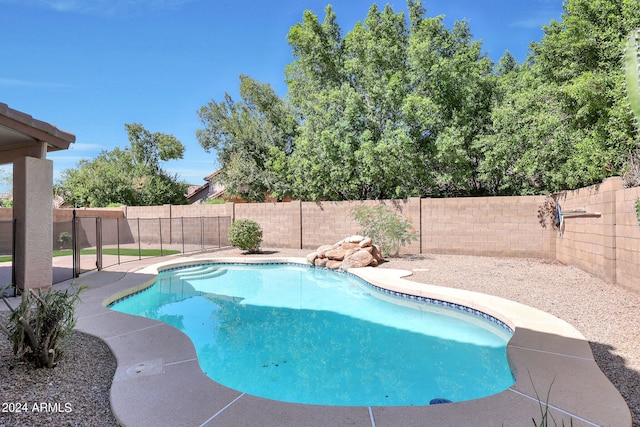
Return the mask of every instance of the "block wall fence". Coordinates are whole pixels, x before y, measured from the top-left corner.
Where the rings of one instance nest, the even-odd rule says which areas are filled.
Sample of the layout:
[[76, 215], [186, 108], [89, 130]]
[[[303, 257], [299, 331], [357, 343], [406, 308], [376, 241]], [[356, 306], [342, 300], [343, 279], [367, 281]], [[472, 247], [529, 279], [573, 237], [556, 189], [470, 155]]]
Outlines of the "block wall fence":
[[[558, 193], [553, 196], [565, 211], [583, 210], [591, 216], [565, 217], [561, 230], [541, 227], [537, 212], [545, 200], [545, 196], [446, 198], [432, 199], [409, 198], [405, 200], [320, 202], [228, 203], [217, 205], [204, 205], [133, 207], [76, 210], [78, 216], [124, 217], [130, 220], [158, 218], [168, 221], [173, 218], [212, 217], [248, 218], [257, 221], [263, 229], [263, 247], [314, 249], [321, 245], [335, 242], [349, 235], [359, 233], [358, 224], [351, 218], [350, 211], [362, 203], [372, 206], [379, 204], [388, 206], [408, 217], [420, 238], [404, 249], [403, 253], [419, 254], [424, 253], [540, 258], [554, 260], [577, 267], [605, 280], [640, 292], [640, 227], [636, 215], [636, 201], [640, 196], [640, 187], [624, 189], [621, 178], [608, 178], [600, 184], [575, 190]], [[54, 210], [54, 219], [71, 217], [71, 210]], [[11, 209], [0, 209], [0, 221], [11, 218]]]

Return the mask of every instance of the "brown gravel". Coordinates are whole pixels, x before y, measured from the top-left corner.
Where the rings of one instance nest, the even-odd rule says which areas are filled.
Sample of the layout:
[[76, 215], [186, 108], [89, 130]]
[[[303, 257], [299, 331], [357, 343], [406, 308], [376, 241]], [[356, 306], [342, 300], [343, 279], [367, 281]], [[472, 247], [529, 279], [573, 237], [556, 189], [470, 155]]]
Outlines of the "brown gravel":
[[[605, 282], [579, 269], [544, 260], [437, 255], [405, 255], [382, 264], [379, 268], [395, 268], [413, 271], [409, 279], [417, 282], [464, 289], [495, 295], [529, 305], [550, 313], [572, 324], [589, 340], [596, 360], [599, 366], [624, 397], [632, 412], [634, 427], [640, 427], [640, 294]], [[23, 364], [17, 363], [11, 354], [9, 341], [0, 336], [0, 403], [25, 402], [29, 405], [26, 413], [0, 413], [0, 427], [19, 425], [40, 426], [113, 426], [118, 425], [109, 408], [109, 390], [116, 366], [115, 359], [105, 344], [94, 337], [75, 332], [69, 342], [67, 353], [54, 370], [34, 370]], [[305, 256], [310, 250], [273, 249], [256, 256]], [[33, 403], [60, 403], [62, 412], [45, 413], [33, 411]], [[204, 256], [239, 256], [240, 252], [236, 248]], [[66, 403], [71, 405], [72, 411], [64, 412]], [[0, 313], [0, 320], [6, 319], [6, 313]]]
[[[116, 368], [116, 360], [106, 344], [98, 338], [74, 331], [67, 342], [65, 353], [59, 360], [58, 365], [52, 369], [34, 369], [31, 365], [19, 362], [12, 354], [11, 343], [4, 334], [0, 334], [0, 406], [0, 427], [19, 426], [119, 426], [111, 411], [109, 399], [110, 387]], [[0, 321], [6, 324], [9, 312], [0, 312]]]

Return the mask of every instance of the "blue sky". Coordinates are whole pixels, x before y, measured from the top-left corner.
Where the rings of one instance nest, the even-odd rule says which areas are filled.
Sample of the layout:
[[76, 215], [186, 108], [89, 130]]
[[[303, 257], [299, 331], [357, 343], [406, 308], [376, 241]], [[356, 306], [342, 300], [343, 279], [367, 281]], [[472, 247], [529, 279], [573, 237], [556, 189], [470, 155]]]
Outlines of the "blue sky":
[[[76, 135], [76, 142], [69, 151], [49, 154], [54, 163], [54, 181], [63, 169], [73, 168], [80, 159], [93, 159], [100, 151], [128, 145], [124, 123], [141, 123], [148, 131], [174, 134], [186, 147], [184, 159], [165, 163], [164, 167], [188, 183], [203, 184], [203, 178], [216, 168], [215, 153], [205, 153], [194, 134], [201, 126], [196, 111], [212, 100], [221, 101], [226, 91], [237, 98], [240, 74], [246, 74], [259, 81], [271, 84], [280, 96], [285, 96], [284, 68], [292, 59], [286, 37], [291, 26], [301, 21], [304, 10], [310, 9], [323, 20], [326, 4], [332, 4], [344, 36], [359, 21], [363, 20], [374, 0], [270, 0], [0, 0], [0, 102]], [[482, 40], [484, 51], [496, 62], [507, 49], [520, 61], [525, 59], [529, 43], [542, 39], [542, 25], [561, 18], [563, 0], [423, 0], [428, 16], [445, 15], [445, 23], [450, 29], [455, 20], [467, 19], [475, 39]], [[380, 7], [388, 3], [397, 11], [406, 10], [406, 1], [377, 2]]]

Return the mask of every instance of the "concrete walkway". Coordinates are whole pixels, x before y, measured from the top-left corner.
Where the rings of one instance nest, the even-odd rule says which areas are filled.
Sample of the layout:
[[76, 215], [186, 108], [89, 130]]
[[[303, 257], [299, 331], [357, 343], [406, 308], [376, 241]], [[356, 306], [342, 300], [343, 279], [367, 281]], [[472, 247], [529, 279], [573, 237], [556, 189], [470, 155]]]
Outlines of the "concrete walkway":
[[[508, 346], [508, 357], [517, 382], [507, 390], [489, 397], [464, 402], [418, 407], [335, 407], [285, 403], [256, 397], [227, 388], [209, 379], [200, 369], [193, 344], [182, 332], [161, 322], [113, 311], [105, 307], [112, 301], [146, 287], [155, 281], [157, 268], [167, 264], [201, 262], [208, 256], [190, 258], [172, 257], [127, 263], [81, 276], [74, 283], [90, 287], [82, 293], [82, 303], [77, 310], [77, 329], [104, 339], [116, 356], [118, 365], [111, 389], [111, 406], [116, 417], [125, 426], [156, 426], [160, 425], [193, 426], [372, 426], [526, 426], [541, 421], [541, 408], [535, 392], [544, 400], [552, 384], [552, 397], [549, 410], [558, 425], [588, 426], [607, 425], [624, 427], [631, 426], [631, 415], [623, 399], [595, 363], [589, 344], [575, 328], [560, 319], [530, 307], [488, 295], [420, 284], [402, 279], [408, 272], [398, 270], [365, 268], [351, 271], [377, 286], [405, 293], [453, 302], [483, 311], [507, 323], [515, 332]], [[298, 258], [246, 259], [242, 262], [305, 262]], [[69, 286], [67, 282], [56, 287]]]

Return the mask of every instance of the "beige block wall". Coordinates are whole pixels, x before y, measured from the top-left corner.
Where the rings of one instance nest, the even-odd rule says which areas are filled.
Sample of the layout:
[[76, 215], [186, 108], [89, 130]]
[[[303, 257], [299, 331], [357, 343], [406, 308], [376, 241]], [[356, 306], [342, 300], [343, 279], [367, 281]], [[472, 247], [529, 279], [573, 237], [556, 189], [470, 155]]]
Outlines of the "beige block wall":
[[13, 219], [13, 209], [11, 208], [0, 208], [0, 221], [12, 221]]
[[260, 225], [263, 231], [263, 246], [287, 248], [301, 248], [301, 201], [293, 201], [291, 202], [263, 203], [249, 203], [235, 204], [235, 219], [245, 218], [254, 220]]
[[610, 178], [600, 184], [558, 194], [556, 198], [563, 211], [583, 210], [594, 215], [582, 217], [569, 217], [565, 215], [562, 233], [558, 233], [556, 240], [556, 259], [561, 262], [578, 267], [610, 282], [616, 282], [616, 192], [622, 189], [622, 181], [618, 178]]
[[552, 258], [554, 253], [551, 236], [552, 232], [542, 228], [537, 217], [539, 207], [544, 201], [544, 197], [538, 196], [528, 197], [492, 197], [429, 199], [422, 199], [422, 253], [460, 254], [486, 256], [530, 257], [538, 258]]
[[[589, 217], [565, 218], [562, 236], [554, 230], [543, 229], [539, 223], [538, 210], [544, 201], [544, 196], [429, 199], [412, 198], [407, 200], [318, 202], [290, 202], [254, 204], [190, 205], [181, 206], [129, 207], [110, 209], [81, 209], [76, 211], [79, 217], [128, 218], [131, 241], [137, 241], [137, 224], [140, 217], [142, 239], [146, 241], [159, 240], [159, 228], [162, 228], [163, 244], [172, 242], [178, 230], [186, 236], [200, 233], [200, 218], [228, 217], [253, 219], [262, 226], [264, 234], [263, 247], [301, 248], [312, 249], [324, 244], [333, 243], [349, 235], [360, 233], [359, 225], [351, 218], [351, 211], [362, 203], [372, 206], [381, 204], [392, 207], [409, 219], [420, 238], [401, 251], [405, 253], [431, 253], [543, 258], [556, 260], [582, 269], [612, 283], [617, 283], [640, 292], [640, 226], [636, 217], [635, 204], [640, 195], [640, 188], [623, 189], [621, 178], [611, 178], [598, 185], [560, 193], [555, 196], [564, 211], [582, 209], [595, 214]], [[71, 210], [54, 210], [54, 221], [71, 221]], [[12, 209], [0, 209], [0, 220], [12, 220]], [[217, 240], [216, 224], [211, 223], [212, 239]]]
[[616, 242], [616, 258], [615, 271], [616, 283], [633, 290], [640, 292], [640, 224], [637, 218], [636, 209], [636, 202], [640, 197], [640, 187], [625, 189], [616, 191], [616, 224], [615, 228]]
[[305, 202], [301, 203], [302, 247], [314, 249], [322, 245], [334, 243], [351, 235], [358, 234], [362, 232], [358, 223], [352, 218], [351, 213], [354, 208], [363, 204], [370, 206], [382, 205], [390, 207], [402, 214], [410, 220], [418, 236], [417, 240], [401, 250], [401, 253], [420, 253], [421, 244], [420, 235], [420, 198], [412, 198], [405, 200], [361, 201], [319, 202]]
[[[167, 205], [146, 207], [142, 206], [128, 206], [123, 208], [126, 216], [130, 221], [130, 227], [132, 237], [136, 242], [138, 234], [141, 241], [150, 242], [154, 244], [172, 245], [176, 242], [182, 242], [182, 234], [191, 238], [187, 243], [194, 244], [212, 244], [213, 240], [218, 241], [219, 234], [217, 228], [208, 227], [203, 236], [201, 232], [201, 221], [180, 220], [180, 218], [212, 218], [221, 216], [234, 218], [234, 202], [217, 205], [198, 204], [194, 205]], [[226, 236], [220, 236], [221, 240], [226, 241]], [[162, 235], [162, 242], [159, 240]]]

